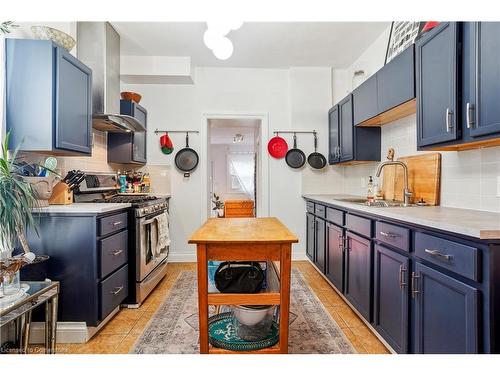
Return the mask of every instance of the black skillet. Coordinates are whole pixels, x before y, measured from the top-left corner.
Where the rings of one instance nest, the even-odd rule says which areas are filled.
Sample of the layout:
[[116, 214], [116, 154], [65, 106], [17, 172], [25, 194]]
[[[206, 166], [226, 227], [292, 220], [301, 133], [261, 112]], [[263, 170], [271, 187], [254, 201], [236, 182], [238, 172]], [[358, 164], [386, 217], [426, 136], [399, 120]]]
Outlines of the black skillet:
[[285, 159], [288, 166], [295, 169], [301, 168], [305, 163], [306, 159], [305, 155], [303, 151], [297, 148], [297, 140], [295, 132], [293, 138], [294, 143], [293, 144], [293, 148], [289, 150], [286, 154]]
[[321, 169], [325, 167], [327, 162], [325, 156], [318, 152], [317, 151], [317, 136], [315, 132], [314, 135], [314, 152], [312, 153], [308, 156], [307, 161], [310, 166], [315, 169]]
[[178, 169], [183, 172], [190, 172], [194, 170], [197, 166], [199, 162], [199, 157], [196, 151], [189, 147], [189, 133], [186, 133], [186, 147], [178, 151], [175, 157], [175, 164]]

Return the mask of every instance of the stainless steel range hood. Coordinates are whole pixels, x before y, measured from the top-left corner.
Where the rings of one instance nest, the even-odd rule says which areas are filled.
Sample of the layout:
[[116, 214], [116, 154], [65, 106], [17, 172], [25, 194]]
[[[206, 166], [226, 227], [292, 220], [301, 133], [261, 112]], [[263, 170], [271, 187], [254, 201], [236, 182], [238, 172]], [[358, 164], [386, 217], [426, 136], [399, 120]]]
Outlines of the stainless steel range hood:
[[93, 91], [92, 97], [93, 111], [93, 128], [104, 131], [113, 132], [142, 132], [146, 130], [143, 125], [133, 117], [120, 114], [120, 36], [108, 22], [77, 22], [77, 58], [92, 69]]

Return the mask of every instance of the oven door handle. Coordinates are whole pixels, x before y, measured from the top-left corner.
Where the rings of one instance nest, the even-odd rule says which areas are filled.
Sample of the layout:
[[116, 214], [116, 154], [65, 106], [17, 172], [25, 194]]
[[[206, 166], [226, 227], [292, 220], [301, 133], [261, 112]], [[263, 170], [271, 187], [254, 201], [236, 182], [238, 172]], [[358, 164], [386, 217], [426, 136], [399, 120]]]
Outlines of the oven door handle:
[[140, 221], [140, 225], [146, 225], [154, 223], [156, 221], [156, 217], [154, 217], [148, 220], [144, 219], [142, 219]]

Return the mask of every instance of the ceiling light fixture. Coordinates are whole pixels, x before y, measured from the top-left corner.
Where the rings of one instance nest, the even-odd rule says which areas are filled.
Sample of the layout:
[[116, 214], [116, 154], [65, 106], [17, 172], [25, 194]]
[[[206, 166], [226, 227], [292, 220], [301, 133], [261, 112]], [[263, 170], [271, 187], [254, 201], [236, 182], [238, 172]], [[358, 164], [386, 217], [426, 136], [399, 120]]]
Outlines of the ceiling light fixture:
[[234, 48], [230, 39], [225, 36], [231, 31], [239, 29], [243, 23], [242, 21], [216, 21], [218, 22], [210, 21], [207, 24], [207, 29], [205, 32], [203, 37], [204, 43], [214, 53], [215, 57], [221, 60], [226, 60], [232, 55]]
[[244, 138], [244, 136], [245, 135], [237, 133], [239, 134], [235, 134], [233, 138], [233, 143], [239, 143], [243, 142]]

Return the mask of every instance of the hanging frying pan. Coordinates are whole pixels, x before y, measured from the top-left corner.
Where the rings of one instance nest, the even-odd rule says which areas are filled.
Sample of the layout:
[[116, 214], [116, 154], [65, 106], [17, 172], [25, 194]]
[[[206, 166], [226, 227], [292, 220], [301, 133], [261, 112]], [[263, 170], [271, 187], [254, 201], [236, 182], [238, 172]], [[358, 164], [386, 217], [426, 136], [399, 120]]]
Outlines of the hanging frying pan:
[[294, 132], [293, 141], [294, 141], [292, 149], [288, 150], [285, 157], [286, 162], [289, 167], [296, 169], [300, 168], [305, 164], [306, 160], [305, 153], [304, 155], [303, 151], [297, 148], [297, 140], [296, 135]]
[[160, 142], [161, 150], [164, 154], [168, 154], [167, 155], [172, 153], [174, 149], [173, 144], [167, 132], [160, 137]]
[[189, 147], [189, 133], [186, 133], [186, 147], [178, 151], [175, 157], [175, 164], [178, 169], [183, 172], [190, 172], [194, 170], [197, 166], [199, 162], [199, 158], [197, 152]]
[[308, 156], [307, 161], [310, 166], [315, 169], [321, 169], [325, 167], [327, 162], [325, 157], [321, 153], [317, 152], [317, 136], [315, 132], [314, 135], [314, 152], [312, 153]]
[[271, 156], [278, 159], [284, 158], [288, 150], [288, 145], [285, 139], [284, 139], [277, 134], [277, 135], [269, 140], [268, 145], [268, 151]]

